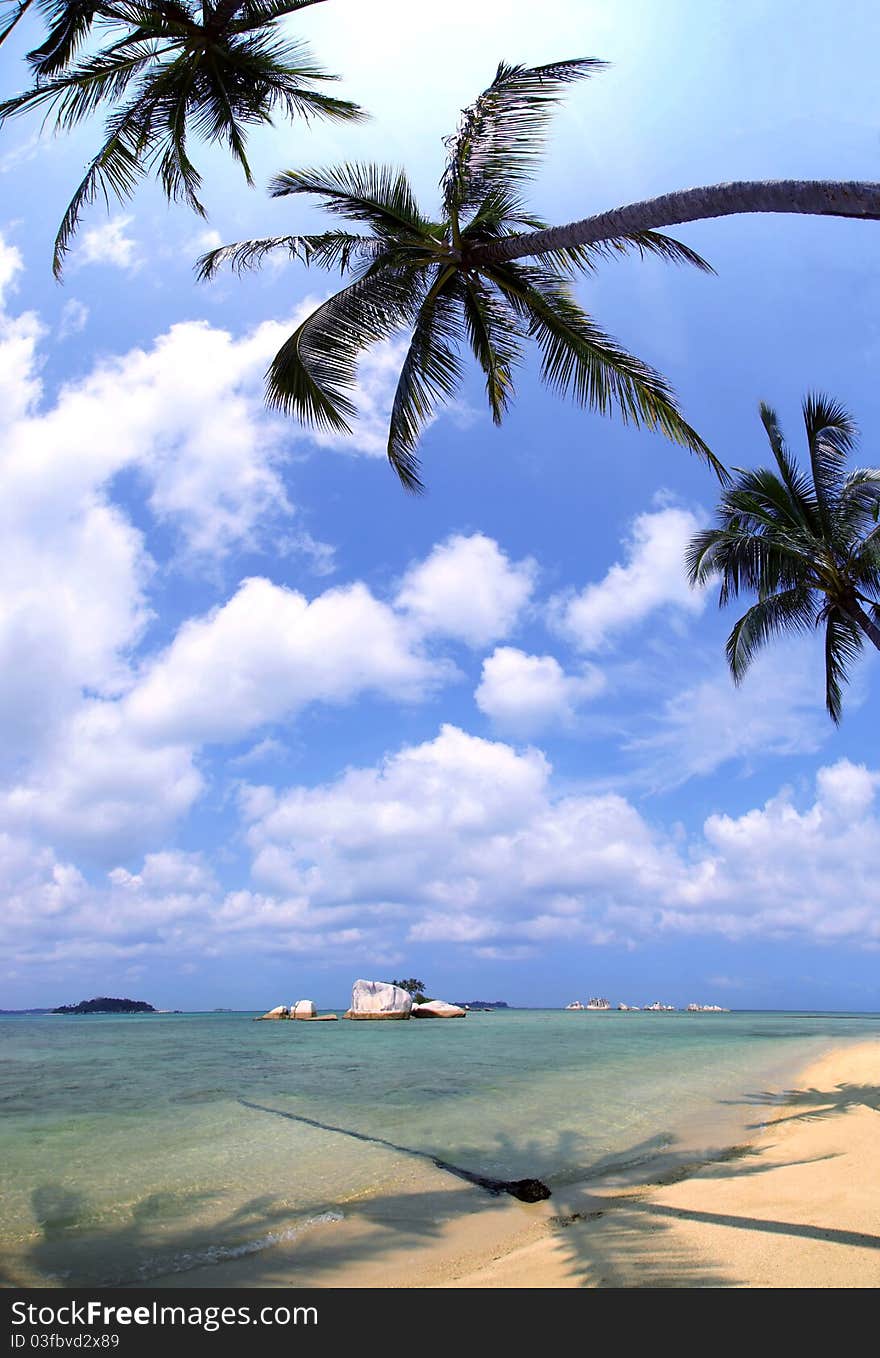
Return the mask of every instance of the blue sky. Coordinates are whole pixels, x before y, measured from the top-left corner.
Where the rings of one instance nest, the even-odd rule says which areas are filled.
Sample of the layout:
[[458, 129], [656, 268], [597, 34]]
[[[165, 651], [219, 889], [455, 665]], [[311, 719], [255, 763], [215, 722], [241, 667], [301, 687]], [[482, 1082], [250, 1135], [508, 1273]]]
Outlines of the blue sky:
[[[406, 498], [382, 459], [383, 429], [394, 377], [394, 348], [369, 356], [361, 370], [362, 419], [352, 439], [321, 439], [262, 408], [261, 373], [295, 318], [331, 284], [291, 264], [198, 286], [190, 263], [207, 244], [317, 225], [317, 212], [246, 189], [221, 153], [203, 152], [210, 222], [200, 222], [147, 186], [131, 205], [88, 213], [61, 288], [50, 277], [51, 237], [98, 128], [53, 141], [22, 119], [0, 138], [0, 328], [4, 479], [0, 605], [0, 877], [3, 893], [0, 1008], [125, 992], [170, 1007], [267, 1006], [310, 994], [322, 1005], [342, 1003], [355, 976], [423, 975], [434, 993], [552, 1005], [599, 992], [628, 1002], [705, 1000], [740, 1006], [878, 1009], [880, 912], [874, 658], [860, 667], [839, 732], [822, 711], [820, 650], [810, 639], [773, 650], [738, 692], [725, 673], [722, 642], [734, 619], [683, 584], [682, 547], [711, 511], [716, 484], [683, 449], [556, 401], [528, 370], [502, 429], [491, 427], [476, 377], [424, 438], [425, 499]], [[874, 66], [879, 24], [872, 6], [851, 4], [844, 28], [820, 5], [521, 3], [449, 1], [443, 18], [391, 1], [330, 0], [298, 21], [322, 61], [375, 117], [359, 129], [279, 125], [251, 141], [258, 184], [282, 168], [365, 158], [406, 164], [426, 204], [434, 201], [445, 136], [502, 59], [535, 63], [573, 54], [605, 57], [612, 69], [570, 93], [532, 202], [545, 218], [562, 221], [674, 188], [741, 177], [880, 178], [880, 112]], [[728, 464], [766, 461], [756, 403], [771, 401], [798, 447], [800, 397], [813, 386], [839, 397], [859, 418], [866, 463], [879, 443], [877, 225], [768, 216], [692, 224], [678, 233], [716, 265], [717, 278], [630, 260], [607, 265], [579, 291], [604, 326], [671, 378], [690, 420]], [[28, 30], [2, 50], [3, 88], [21, 85]]]

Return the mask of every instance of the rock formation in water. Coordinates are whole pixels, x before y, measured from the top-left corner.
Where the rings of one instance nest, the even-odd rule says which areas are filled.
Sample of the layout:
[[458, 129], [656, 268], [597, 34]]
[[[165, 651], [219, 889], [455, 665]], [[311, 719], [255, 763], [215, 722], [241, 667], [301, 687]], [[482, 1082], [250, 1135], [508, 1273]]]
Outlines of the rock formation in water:
[[417, 1018], [458, 1018], [467, 1016], [467, 1011], [462, 1007], [454, 1005], [442, 1000], [432, 1000], [419, 1004], [415, 1004], [412, 1009], [412, 1017]]
[[412, 999], [408, 992], [390, 983], [357, 979], [353, 986], [351, 1006], [344, 1016], [349, 1019], [409, 1019], [412, 1011]]

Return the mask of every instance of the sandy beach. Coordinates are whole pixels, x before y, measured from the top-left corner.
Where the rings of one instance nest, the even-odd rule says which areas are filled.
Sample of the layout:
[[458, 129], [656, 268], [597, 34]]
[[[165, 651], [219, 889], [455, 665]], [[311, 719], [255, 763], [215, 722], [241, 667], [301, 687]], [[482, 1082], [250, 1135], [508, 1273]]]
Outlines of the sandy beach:
[[750, 1130], [738, 1146], [672, 1147], [651, 1156], [647, 1182], [644, 1155], [605, 1171], [596, 1166], [590, 1180], [555, 1189], [549, 1202], [527, 1206], [508, 1198], [494, 1199], [439, 1172], [428, 1190], [348, 1204], [344, 1220], [314, 1225], [299, 1237], [254, 1255], [160, 1280], [166, 1286], [283, 1286], [531, 1288], [582, 1287], [876, 1287], [880, 1277], [880, 1040], [840, 1046], [805, 1068], [790, 1086], [743, 1095]]

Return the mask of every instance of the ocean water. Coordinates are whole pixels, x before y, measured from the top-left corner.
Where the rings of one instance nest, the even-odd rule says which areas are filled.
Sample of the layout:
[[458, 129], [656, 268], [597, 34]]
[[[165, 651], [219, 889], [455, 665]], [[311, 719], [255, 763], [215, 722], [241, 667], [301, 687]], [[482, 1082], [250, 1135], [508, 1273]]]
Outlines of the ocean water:
[[117, 1285], [145, 1283], [262, 1249], [317, 1226], [328, 1230], [356, 1204], [406, 1192], [417, 1194], [435, 1156], [471, 1172], [505, 1180], [536, 1176], [557, 1187], [589, 1176], [610, 1162], [649, 1161], [677, 1138], [695, 1147], [731, 1145], [763, 1115], [759, 1095], [833, 1043], [880, 1035], [880, 1016], [812, 1014], [651, 1014], [509, 1010], [446, 1022], [299, 1024], [255, 1023], [245, 1014], [2, 1018], [0, 1027], [0, 1285]]

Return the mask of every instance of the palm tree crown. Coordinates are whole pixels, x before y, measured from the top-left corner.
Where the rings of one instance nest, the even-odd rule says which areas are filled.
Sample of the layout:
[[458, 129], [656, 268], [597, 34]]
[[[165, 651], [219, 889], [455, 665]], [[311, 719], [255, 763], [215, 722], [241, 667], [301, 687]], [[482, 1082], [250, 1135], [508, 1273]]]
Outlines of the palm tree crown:
[[650, 230], [631, 232], [611, 242], [548, 250], [536, 264], [478, 259], [478, 252], [525, 229], [541, 230], [544, 224], [525, 206], [520, 192], [539, 161], [545, 130], [565, 86], [602, 68], [605, 63], [581, 58], [533, 68], [501, 64], [492, 83], [463, 114], [456, 133], [447, 141], [448, 157], [441, 182], [442, 207], [436, 219], [421, 212], [404, 171], [375, 165], [285, 171], [271, 183], [272, 196], [313, 195], [330, 213], [362, 228], [240, 242], [210, 252], [199, 261], [200, 275], [208, 278], [225, 262], [240, 270], [258, 265], [269, 251], [282, 248], [306, 263], [353, 273], [353, 280], [323, 303], [293, 333], [275, 356], [267, 376], [270, 403], [312, 425], [348, 433], [355, 410], [351, 396], [362, 351], [404, 329], [411, 333], [390, 415], [388, 457], [405, 487], [421, 490], [417, 451], [421, 434], [440, 402], [452, 400], [463, 377], [462, 348], [468, 345], [484, 375], [487, 398], [494, 422], [499, 424], [514, 394], [514, 377], [527, 338], [536, 341], [542, 356], [542, 378], [553, 389], [605, 414], [614, 408], [627, 420], [662, 432], [719, 467], [705, 443], [684, 419], [664, 378], [605, 334], [575, 301], [570, 284], [578, 273], [591, 271], [601, 257], [631, 249], [706, 269], [710, 267], [689, 247]]
[[847, 457], [856, 447], [857, 433], [853, 419], [839, 403], [819, 395], [808, 395], [803, 405], [810, 473], [800, 469], [787, 448], [775, 412], [763, 403], [759, 409], [777, 469], [740, 470], [721, 496], [716, 526], [699, 533], [688, 546], [687, 565], [692, 586], [721, 577], [720, 605], [748, 591], [759, 598], [736, 623], [727, 642], [727, 657], [734, 680], [740, 682], [759, 649], [777, 634], [825, 628], [826, 707], [836, 724], [842, 719], [842, 694], [849, 668], [868, 639], [880, 650], [880, 469], [846, 470]]
[[[324, 0], [45, 0], [41, 7], [51, 26], [45, 42], [28, 56], [36, 79], [31, 89], [0, 103], [0, 120], [40, 107], [54, 112], [56, 130], [70, 130], [103, 105], [111, 106], [104, 143], [91, 162], [66, 211], [55, 241], [54, 272], [59, 276], [83, 207], [99, 196], [129, 199], [141, 178], [154, 169], [169, 200], [183, 200], [200, 215], [206, 214], [199, 196], [201, 178], [188, 153], [189, 132], [206, 141], [225, 143], [251, 183], [246, 147], [247, 127], [270, 121], [278, 108], [289, 116], [359, 119], [363, 112], [351, 102], [331, 97], [315, 86], [334, 78], [317, 66], [304, 45], [284, 38], [278, 31], [281, 18]], [[89, 38], [100, 29], [103, 40], [96, 53], [79, 55]]]

